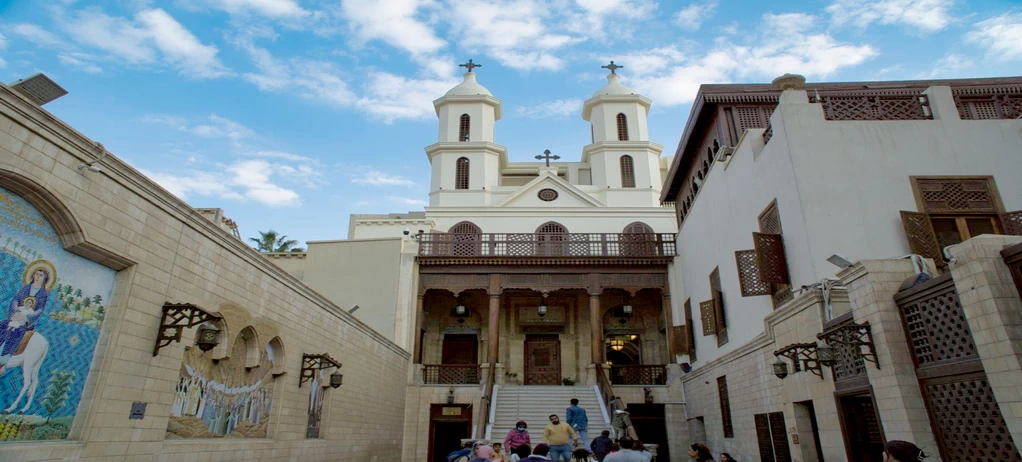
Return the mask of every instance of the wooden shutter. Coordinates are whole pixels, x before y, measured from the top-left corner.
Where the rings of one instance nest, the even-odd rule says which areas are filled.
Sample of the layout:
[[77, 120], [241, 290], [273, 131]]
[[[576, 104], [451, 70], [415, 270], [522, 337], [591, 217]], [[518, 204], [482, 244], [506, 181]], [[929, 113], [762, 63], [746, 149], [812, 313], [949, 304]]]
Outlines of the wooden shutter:
[[1011, 235], [1022, 236], [1022, 210], [1018, 211], [1014, 211], [1005, 213], [1000, 215], [1001, 224], [1004, 234]]
[[622, 185], [622, 188], [635, 188], [634, 162], [632, 157], [628, 155], [623, 155], [619, 160]]
[[934, 260], [938, 266], [944, 266], [944, 259], [928, 214], [924, 213], [904, 211], [900, 211], [902, 222], [910, 247], [912, 253], [921, 255], [925, 258], [930, 258]]
[[455, 189], [469, 189], [469, 171], [470, 163], [469, 159], [465, 157], [462, 157], [456, 160], [456, 176]]
[[782, 236], [779, 234], [755, 233], [754, 231], [753, 236], [759, 274], [759, 279], [763, 282], [769, 283], [786, 284], [790, 283], [786, 261]]
[[711, 273], [709, 277], [710, 286], [715, 316], [716, 328], [717, 333], [723, 332], [726, 328], [726, 319], [724, 311], [724, 303], [722, 289], [719, 274], [719, 268], [715, 268]]
[[758, 261], [755, 249], [752, 250], [743, 250], [735, 252], [736, 261], [738, 270], [742, 297], [766, 295], [772, 295], [771, 285], [759, 279]]
[[786, 432], [786, 428], [783, 413], [779, 412], [769, 414], [770, 427], [776, 462], [791, 462], [792, 460]]
[[714, 300], [709, 300], [700, 302], [700, 313], [702, 324], [702, 331], [704, 336], [707, 336], [716, 334], [716, 328], [717, 324], [716, 317], [716, 313], [714, 305]]
[[727, 387], [726, 376], [722, 376], [717, 378], [718, 391], [721, 409], [721, 415], [723, 431], [725, 438], [733, 438], [734, 434], [729, 397]]
[[690, 325], [679, 325], [677, 326], [672, 326], [672, 359], [674, 355], [683, 354], [689, 354], [689, 341], [690, 335], [688, 331]]
[[695, 327], [692, 314], [691, 299], [686, 299], [683, 308], [685, 320], [685, 325], [690, 326], [687, 330], [688, 352], [689, 360], [693, 362], [696, 361], [695, 336]]
[[623, 113], [619, 113], [616, 118], [617, 122], [618, 138], [619, 141], [625, 141], [629, 140], [627, 122], [627, 118]]
[[754, 417], [757, 437], [757, 441], [760, 453], [761, 462], [775, 462], [772, 441], [770, 433], [770, 428], [769, 419], [767, 414], [756, 414]]
[[470, 133], [470, 117], [467, 113], [460, 116], [459, 137], [459, 142], [465, 142], [469, 141]]

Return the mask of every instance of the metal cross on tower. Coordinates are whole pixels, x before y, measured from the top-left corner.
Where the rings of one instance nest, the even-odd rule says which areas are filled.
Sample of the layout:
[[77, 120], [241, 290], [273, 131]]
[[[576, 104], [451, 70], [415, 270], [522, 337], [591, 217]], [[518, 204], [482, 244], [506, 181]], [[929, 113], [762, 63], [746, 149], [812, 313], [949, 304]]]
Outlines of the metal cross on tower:
[[472, 59], [471, 59], [465, 64], [459, 64], [459, 67], [463, 67], [467, 68], [468, 72], [473, 72], [473, 69], [477, 67], [482, 67], [482, 65], [476, 64], [474, 63]]
[[608, 69], [610, 70], [612, 74], [616, 74], [616, 69], [619, 69], [624, 67], [625, 66], [616, 65], [613, 60], [611, 60], [609, 65], [601, 66], [601, 68]]
[[538, 155], [534, 157], [538, 160], [545, 160], [547, 168], [550, 166], [550, 159], [556, 160], [560, 160], [560, 156], [556, 155], [551, 155], [551, 151], [547, 149], [543, 153], [543, 155]]

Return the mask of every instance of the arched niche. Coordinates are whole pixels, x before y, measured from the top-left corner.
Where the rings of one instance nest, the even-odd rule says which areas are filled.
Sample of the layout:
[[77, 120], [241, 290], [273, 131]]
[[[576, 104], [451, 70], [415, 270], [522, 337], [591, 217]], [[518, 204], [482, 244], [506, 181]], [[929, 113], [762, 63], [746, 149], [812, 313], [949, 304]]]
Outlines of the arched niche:
[[267, 353], [272, 364], [271, 373], [276, 377], [286, 373], [286, 352], [282, 340], [278, 337], [274, 337], [267, 343]]
[[259, 367], [260, 358], [262, 354], [263, 346], [255, 329], [250, 326], [245, 326], [239, 333], [239, 337], [238, 341], [244, 342], [245, 348], [245, 353], [244, 364], [246, 369], [251, 369]]

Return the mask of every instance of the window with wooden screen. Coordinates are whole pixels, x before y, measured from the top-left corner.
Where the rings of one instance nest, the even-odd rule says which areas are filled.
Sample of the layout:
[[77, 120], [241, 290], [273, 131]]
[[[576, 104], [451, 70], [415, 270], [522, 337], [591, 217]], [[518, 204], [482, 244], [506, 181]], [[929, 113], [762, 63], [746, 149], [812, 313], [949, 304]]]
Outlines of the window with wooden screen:
[[470, 164], [469, 159], [465, 157], [462, 157], [456, 160], [456, 176], [455, 189], [469, 189], [469, 168]]
[[459, 139], [460, 142], [465, 142], [469, 141], [470, 135], [470, 116], [467, 114], [463, 114], [460, 116]]
[[765, 414], [755, 414], [754, 419], [760, 455], [760, 460], [764, 462], [790, 462], [792, 459], [787, 437], [783, 413], [779, 412]]
[[971, 177], [910, 177], [919, 212], [901, 211], [902, 221], [912, 252], [934, 260], [940, 267], [945, 265], [943, 249], [982, 234], [997, 234], [1022, 235], [1022, 211], [1003, 212], [1003, 207], [992, 176]]
[[625, 141], [629, 140], [628, 132], [627, 119], [623, 113], [619, 113], [617, 116], [617, 121], [618, 141]]
[[687, 333], [688, 350], [689, 360], [693, 362], [697, 361], [695, 343], [695, 327], [693, 321], [691, 299], [686, 299], [683, 308], [685, 320], [685, 324], [688, 326]]
[[790, 289], [790, 279], [782, 233], [781, 221], [777, 204], [775, 199], [764, 210], [758, 218], [760, 233], [753, 233], [753, 237], [759, 281], [770, 285], [770, 291], [774, 307], [777, 308], [794, 297]]
[[714, 268], [709, 277], [710, 286], [714, 313], [714, 318], [716, 325], [716, 332], [718, 347], [728, 342], [728, 335], [726, 327], [726, 319], [723, 295], [719, 272], [719, 268]]
[[725, 438], [734, 438], [734, 432], [727, 386], [726, 376], [722, 376], [717, 378], [718, 393], [721, 411], [721, 415], [723, 431]]
[[538, 227], [536, 231], [536, 239], [537, 245], [536, 254], [547, 256], [560, 256], [564, 255], [569, 237], [567, 228], [563, 225], [559, 223], [551, 221], [543, 224]]
[[620, 159], [620, 164], [622, 187], [625, 188], [635, 188], [634, 162], [632, 157], [628, 155], [623, 155]]

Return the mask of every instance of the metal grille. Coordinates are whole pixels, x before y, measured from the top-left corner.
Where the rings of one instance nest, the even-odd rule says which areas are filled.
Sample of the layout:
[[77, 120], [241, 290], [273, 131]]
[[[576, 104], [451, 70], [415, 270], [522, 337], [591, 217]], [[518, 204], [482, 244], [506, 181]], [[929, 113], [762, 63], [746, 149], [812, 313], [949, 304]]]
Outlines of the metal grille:
[[621, 141], [625, 141], [629, 140], [627, 122], [627, 118], [623, 113], [619, 113], [616, 118], [617, 122], [618, 140]]
[[924, 385], [925, 397], [933, 418], [936, 423], [936, 429], [945, 457], [958, 461], [1017, 461], [1022, 460], [1003, 419], [991, 388], [985, 378], [985, 373], [956, 377], [950, 380], [936, 381]]
[[1004, 234], [1011, 235], [1022, 236], [1022, 211], [1014, 211], [1001, 214], [1000, 218]]
[[456, 162], [456, 178], [455, 189], [469, 189], [469, 158], [461, 157]]
[[990, 182], [986, 179], [921, 178], [914, 178], [924, 203], [925, 211], [930, 214], [964, 212], [998, 213], [990, 188]]
[[757, 264], [756, 250], [744, 250], [735, 252], [736, 262], [738, 270], [742, 297], [765, 295], [772, 295], [771, 285], [759, 279], [759, 270]]
[[689, 325], [678, 325], [676, 326], [672, 326], [672, 347], [673, 351], [672, 356], [672, 363], [673, 361], [673, 355], [682, 354], [689, 354], [689, 340], [690, 336], [689, 329]]
[[782, 236], [777, 234], [753, 233], [753, 237], [760, 280], [764, 282], [783, 284], [789, 284], [788, 269], [785, 256]]
[[467, 114], [463, 114], [460, 118], [459, 137], [459, 141], [464, 142], [469, 141], [470, 131], [470, 116]]
[[[843, 342], [829, 342], [829, 345], [834, 348], [836, 362], [832, 368], [833, 376], [835, 382], [852, 380], [867, 377], [867, 373], [864, 359], [860, 353], [860, 346]], [[854, 320], [851, 319], [838, 325], [839, 326], [854, 324]]]
[[926, 213], [922, 213], [905, 211], [900, 211], [903, 227], [912, 253], [918, 254], [926, 258], [931, 258], [939, 265], [944, 264], [944, 259], [929, 217]]
[[611, 366], [611, 379], [613, 385], [665, 385], [667, 374], [665, 365], [626, 365], [624, 366]]
[[628, 155], [623, 155], [620, 159], [620, 165], [622, 185], [623, 188], [634, 188], [635, 184], [634, 165], [632, 157]]
[[544, 188], [537, 192], [537, 197], [542, 200], [548, 202], [558, 199], [559, 194], [556, 190], [548, 188]]
[[910, 297], [901, 298], [898, 302], [902, 314], [917, 367], [949, 363], [978, 358], [974, 342], [952, 278], [948, 275], [932, 280], [927, 286]]
[[881, 96], [831, 96], [823, 97], [821, 102], [827, 120], [921, 120], [932, 119], [932, 115], [929, 109], [928, 100], [925, 95], [911, 96], [901, 96], [883, 95]]
[[601, 257], [672, 257], [676, 255], [676, 235], [669, 233], [638, 234], [634, 233], [492, 233], [461, 234], [457, 239], [465, 245], [458, 246], [457, 254], [451, 244], [453, 234], [431, 232], [420, 237], [419, 256], [442, 257], [576, 257], [580, 256]]
[[734, 438], [734, 433], [731, 415], [731, 410], [727, 387], [726, 376], [717, 377], [718, 392], [720, 401], [722, 423], [724, 436], [727, 438]]
[[704, 336], [714, 335], [717, 331], [717, 324], [715, 312], [714, 301], [712, 300], [709, 300], [700, 302], [700, 313], [702, 325], [702, 332]]
[[425, 384], [480, 384], [480, 366], [477, 364], [468, 364], [466, 365], [423, 365], [423, 379]]

